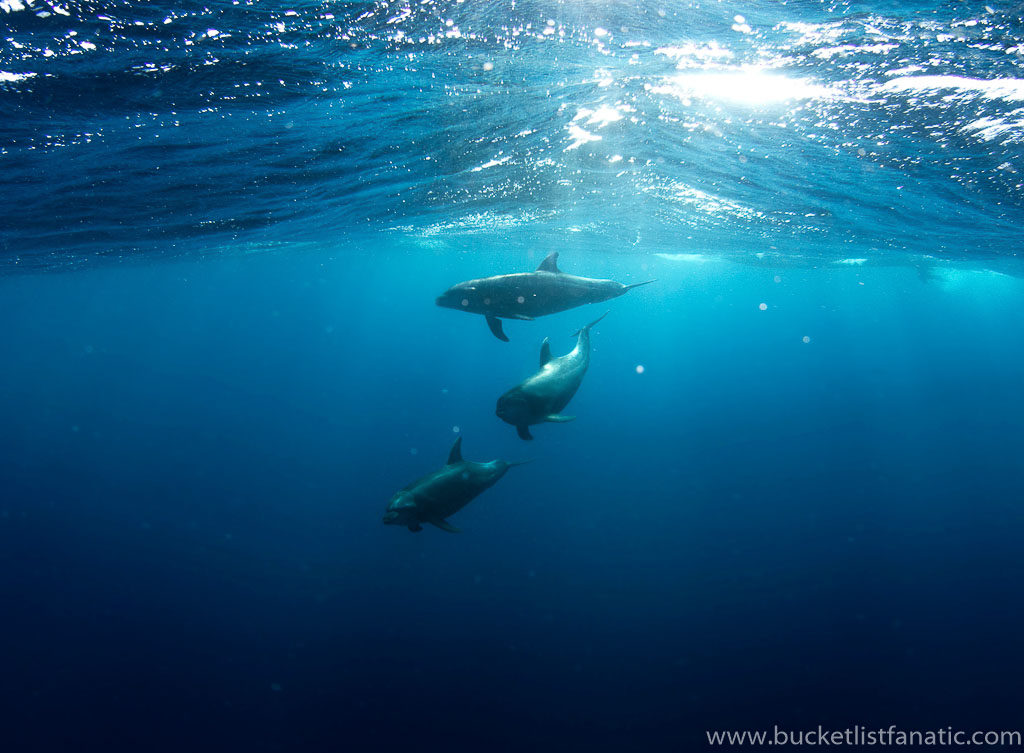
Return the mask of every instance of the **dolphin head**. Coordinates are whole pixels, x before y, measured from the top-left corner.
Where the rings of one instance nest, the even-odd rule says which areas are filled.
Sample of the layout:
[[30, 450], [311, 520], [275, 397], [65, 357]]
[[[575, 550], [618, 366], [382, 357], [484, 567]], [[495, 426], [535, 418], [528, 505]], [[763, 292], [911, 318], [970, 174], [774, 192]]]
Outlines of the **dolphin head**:
[[454, 285], [436, 299], [436, 305], [442, 307], [479, 313], [484, 309], [480, 304], [479, 292], [473, 280]]
[[513, 389], [501, 396], [497, 401], [496, 414], [502, 420], [514, 426], [523, 426], [531, 423], [531, 413], [528, 402], [523, 394], [517, 389]]
[[404, 525], [412, 528], [418, 526], [416, 501], [409, 493], [403, 491], [397, 493], [390, 501], [381, 521], [385, 524]]

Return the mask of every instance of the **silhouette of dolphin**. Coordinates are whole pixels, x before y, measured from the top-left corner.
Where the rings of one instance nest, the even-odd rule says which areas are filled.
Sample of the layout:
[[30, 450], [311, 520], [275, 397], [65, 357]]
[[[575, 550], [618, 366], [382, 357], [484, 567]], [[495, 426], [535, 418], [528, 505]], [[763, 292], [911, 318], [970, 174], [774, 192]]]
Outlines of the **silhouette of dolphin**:
[[588, 278], [567, 274], [557, 268], [558, 251], [548, 255], [534, 272], [508, 274], [466, 281], [453, 286], [435, 300], [438, 306], [484, 315], [491, 332], [500, 340], [508, 342], [500, 318], [530, 320], [536, 317], [555, 313], [586, 304], [604, 301], [621, 296], [630, 289], [654, 282], [654, 280], [630, 284], [625, 284], [610, 280]]
[[565, 416], [558, 414], [569, 402], [580, 386], [589, 366], [590, 356], [590, 329], [606, 316], [608, 312], [575, 333], [578, 337], [575, 349], [563, 356], [552, 359], [549, 341], [546, 337], [541, 346], [539, 371], [501, 396], [497, 401], [496, 413], [498, 417], [516, 427], [518, 435], [525, 440], [534, 439], [528, 430], [530, 425], [546, 422], [565, 422], [574, 420], [575, 416]]
[[422, 523], [429, 523], [447, 532], [460, 532], [445, 519], [460, 510], [481, 493], [496, 483], [512, 466], [523, 464], [499, 459], [488, 462], [465, 461], [461, 456], [461, 435], [453, 445], [447, 463], [444, 467], [413, 482], [394, 495], [388, 505], [382, 523], [408, 526], [410, 531], [417, 532], [422, 531]]

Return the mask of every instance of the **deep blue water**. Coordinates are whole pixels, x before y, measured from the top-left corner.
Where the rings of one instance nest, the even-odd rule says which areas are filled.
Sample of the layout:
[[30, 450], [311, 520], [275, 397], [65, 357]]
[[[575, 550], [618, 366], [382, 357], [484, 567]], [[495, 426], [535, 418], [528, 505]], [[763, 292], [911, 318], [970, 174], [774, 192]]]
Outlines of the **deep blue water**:
[[[706, 730], [786, 728], [1022, 729], [1024, 472], [1024, 269], [1021, 265], [1024, 36], [1017, 3], [725, 3], [523, 2], [130, 4], [0, 0], [0, 78], [0, 741], [6, 751], [703, 750]], [[651, 284], [610, 302], [504, 327], [512, 342], [496, 341], [480, 317], [435, 307], [434, 297], [458, 280], [534, 268], [553, 249], [566, 272]], [[468, 460], [529, 460], [452, 518], [462, 534], [384, 527], [380, 518], [393, 492], [441, 465], [458, 436]], [[493, 415], [496, 397], [534, 371], [544, 336], [557, 356], [572, 348], [571, 333], [606, 310], [570, 423], [537, 425], [528, 443]]]

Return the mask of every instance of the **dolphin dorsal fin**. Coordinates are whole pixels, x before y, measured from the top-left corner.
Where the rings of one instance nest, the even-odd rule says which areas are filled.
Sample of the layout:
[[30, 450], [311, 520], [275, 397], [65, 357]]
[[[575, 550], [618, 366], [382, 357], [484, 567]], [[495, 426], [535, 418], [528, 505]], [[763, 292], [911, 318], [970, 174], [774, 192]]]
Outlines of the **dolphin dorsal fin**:
[[544, 271], [554, 273], [561, 273], [557, 266], [557, 262], [559, 251], [554, 251], [545, 258], [538, 267], [536, 271]]
[[462, 461], [461, 444], [462, 438], [460, 435], [456, 440], [451, 449], [447, 463], [449, 465]]
[[552, 359], [549, 338], [545, 338], [541, 346], [540, 353], [540, 367], [542, 368]]

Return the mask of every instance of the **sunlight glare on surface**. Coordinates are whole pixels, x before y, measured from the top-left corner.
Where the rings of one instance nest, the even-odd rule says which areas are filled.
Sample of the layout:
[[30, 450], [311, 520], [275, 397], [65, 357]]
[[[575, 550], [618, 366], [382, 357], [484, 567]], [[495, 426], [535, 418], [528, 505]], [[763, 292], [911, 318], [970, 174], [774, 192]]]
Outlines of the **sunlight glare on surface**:
[[784, 102], [797, 99], [829, 99], [837, 97], [837, 92], [827, 87], [804, 80], [766, 72], [757, 68], [744, 68], [722, 71], [687, 72], [668, 78], [663, 85], [652, 87], [652, 92], [672, 95], [684, 100], [693, 97], [722, 100], [755, 106]]

